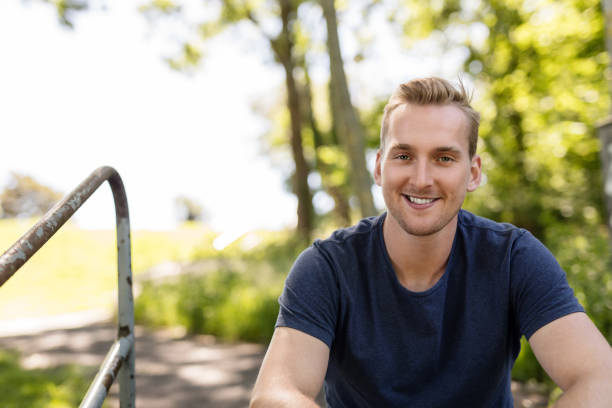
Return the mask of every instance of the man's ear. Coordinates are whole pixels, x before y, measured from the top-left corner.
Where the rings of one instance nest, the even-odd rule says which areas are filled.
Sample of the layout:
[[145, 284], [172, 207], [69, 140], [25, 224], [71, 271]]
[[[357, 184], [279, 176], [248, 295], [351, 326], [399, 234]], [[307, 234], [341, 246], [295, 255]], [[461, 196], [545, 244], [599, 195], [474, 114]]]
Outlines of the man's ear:
[[382, 179], [381, 172], [381, 164], [382, 156], [381, 149], [379, 149], [376, 155], [376, 159], [374, 171], [374, 177], [375, 183], [379, 186], [381, 186], [381, 177]]
[[482, 171], [481, 170], [481, 159], [479, 155], [474, 155], [471, 160], [470, 169], [470, 178], [468, 182], [467, 189], [468, 192], [472, 192], [476, 190], [479, 186], [481, 182]]

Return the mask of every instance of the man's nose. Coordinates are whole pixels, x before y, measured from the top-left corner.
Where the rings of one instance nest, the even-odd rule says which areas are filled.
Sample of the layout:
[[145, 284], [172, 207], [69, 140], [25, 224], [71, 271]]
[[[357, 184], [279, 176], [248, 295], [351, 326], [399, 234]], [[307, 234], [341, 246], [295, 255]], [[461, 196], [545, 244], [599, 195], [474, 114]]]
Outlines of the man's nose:
[[430, 167], [430, 163], [426, 160], [419, 160], [414, 167], [413, 181], [414, 187], [420, 190], [429, 187], [433, 184], [432, 177], [432, 170]]

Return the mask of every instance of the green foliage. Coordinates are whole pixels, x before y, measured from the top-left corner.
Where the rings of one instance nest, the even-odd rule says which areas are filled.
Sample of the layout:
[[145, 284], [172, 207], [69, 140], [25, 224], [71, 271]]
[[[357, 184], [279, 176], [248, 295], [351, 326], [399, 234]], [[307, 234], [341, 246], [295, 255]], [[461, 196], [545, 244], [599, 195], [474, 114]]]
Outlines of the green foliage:
[[[259, 242], [241, 253], [241, 258], [248, 261], [257, 262], [267, 262], [271, 263], [274, 269], [280, 273], [285, 274], [288, 269], [296, 258], [306, 247], [302, 240], [291, 230], [286, 230], [277, 232], [261, 232], [257, 235]], [[235, 243], [239, 245], [243, 242], [240, 240]], [[248, 239], [247, 235], [242, 239]]]
[[268, 288], [243, 285], [235, 287], [221, 303], [217, 313], [210, 319], [210, 332], [228, 340], [241, 340], [259, 342], [268, 342], [272, 335], [277, 317], [279, 308], [277, 300], [281, 290], [280, 285]]
[[548, 228], [546, 241], [564, 269], [577, 297], [593, 321], [612, 344], [612, 281], [608, 234], [605, 226], [585, 224], [581, 226], [570, 224], [558, 224]]
[[78, 406], [85, 394], [95, 371], [72, 365], [45, 369], [38, 369], [28, 370], [21, 367], [19, 355], [15, 352], [0, 350], [0, 405], [5, 408], [19, 408], [23, 407], [40, 408], [65, 408]]
[[272, 286], [257, 285], [250, 279], [235, 271], [222, 269], [209, 272], [202, 275], [190, 275], [181, 277], [178, 281], [158, 284], [148, 283], [144, 284], [142, 290], [135, 303], [135, 316], [137, 322], [154, 326], [169, 326], [180, 325], [186, 328], [189, 333], [203, 333], [215, 335], [222, 339], [232, 341], [239, 340], [261, 342], [267, 342], [271, 337], [278, 312], [277, 298], [280, 293], [282, 281]]
[[558, 223], [582, 223], [586, 221], [583, 208], [592, 207], [602, 219], [603, 205], [597, 140], [594, 127], [596, 121], [606, 116], [609, 105], [607, 82], [604, 75], [608, 60], [603, 42], [603, 23], [599, 1], [540, 2], [534, 4], [484, 0], [479, 11], [474, 11], [470, 25], [476, 24], [490, 33], [483, 42], [469, 37], [464, 44], [470, 52], [465, 68], [474, 72], [476, 83], [482, 94], [475, 103], [482, 116], [481, 132], [483, 168], [488, 180], [486, 185], [470, 198], [469, 205], [480, 214], [495, 219], [511, 222], [528, 229], [541, 239], [545, 238], [547, 228]]
[[548, 377], [546, 373], [537, 361], [533, 352], [527, 340], [523, 337], [521, 340], [521, 351], [516, 361], [512, 371], [512, 378], [517, 381], [526, 382], [534, 379], [540, 382], [545, 382], [550, 385], [552, 384], [552, 380]]
[[278, 312], [277, 299], [281, 292], [285, 276], [297, 256], [305, 248], [303, 243], [292, 231], [268, 232], [259, 231], [247, 234], [220, 251], [215, 251], [206, 246], [194, 254], [194, 260], [217, 259], [218, 265], [209, 270], [204, 270], [196, 274], [182, 276], [178, 280], [158, 283], [145, 281], [135, 303], [135, 313], [137, 322], [153, 326], [183, 326], [191, 333], [203, 333], [215, 335], [222, 339], [232, 341], [241, 340], [245, 341], [266, 342], [271, 338]]

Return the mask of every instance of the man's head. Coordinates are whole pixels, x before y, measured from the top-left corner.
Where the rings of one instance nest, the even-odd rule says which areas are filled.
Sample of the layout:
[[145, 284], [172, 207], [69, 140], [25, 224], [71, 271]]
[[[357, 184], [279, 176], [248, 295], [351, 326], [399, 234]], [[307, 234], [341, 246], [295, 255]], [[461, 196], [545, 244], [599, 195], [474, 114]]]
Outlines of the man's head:
[[384, 221], [389, 231], [394, 230], [401, 235], [405, 233], [414, 236], [429, 236], [445, 231], [452, 235], [456, 224], [457, 216], [467, 193], [473, 191], [479, 186], [481, 178], [481, 159], [475, 152], [479, 116], [469, 105], [469, 99], [464, 89], [457, 90], [446, 81], [436, 78], [429, 78], [409, 82], [400, 86], [385, 109], [385, 117], [381, 134], [381, 149], [377, 152], [374, 179], [380, 187], [390, 216]]
[[389, 129], [390, 117], [394, 110], [400, 106], [410, 104], [422, 106], [429, 105], [453, 105], [457, 107], [465, 114], [467, 126], [466, 133], [468, 137], [470, 158], [474, 156], [476, 152], [478, 136], [478, 129], [480, 121], [480, 115], [470, 105], [471, 95], [468, 94], [462, 82], [459, 82], [459, 87], [455, 88], [452, 84], [443, 79], [435, 77], [412, 80], [400, 85], [392, 95], [384, 109], [380, 137], [380, 150], [384, 152], [387, 134]]

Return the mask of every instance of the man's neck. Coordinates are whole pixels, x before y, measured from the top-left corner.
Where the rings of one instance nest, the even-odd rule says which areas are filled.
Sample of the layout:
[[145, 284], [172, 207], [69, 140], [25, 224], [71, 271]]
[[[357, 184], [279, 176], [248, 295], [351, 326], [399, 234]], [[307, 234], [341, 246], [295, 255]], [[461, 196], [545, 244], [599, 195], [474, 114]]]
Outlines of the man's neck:
[[403, 286], [412, 291], [419, 292], [429, 289], [443, 276], [450, 254], [457, 226], [457, 216], [441, 230], [433, 234], [425, 236], [417, 236], [408, 234], [388, 213], [383, 225], [383, 235], [386, 248], [398, 279]]

